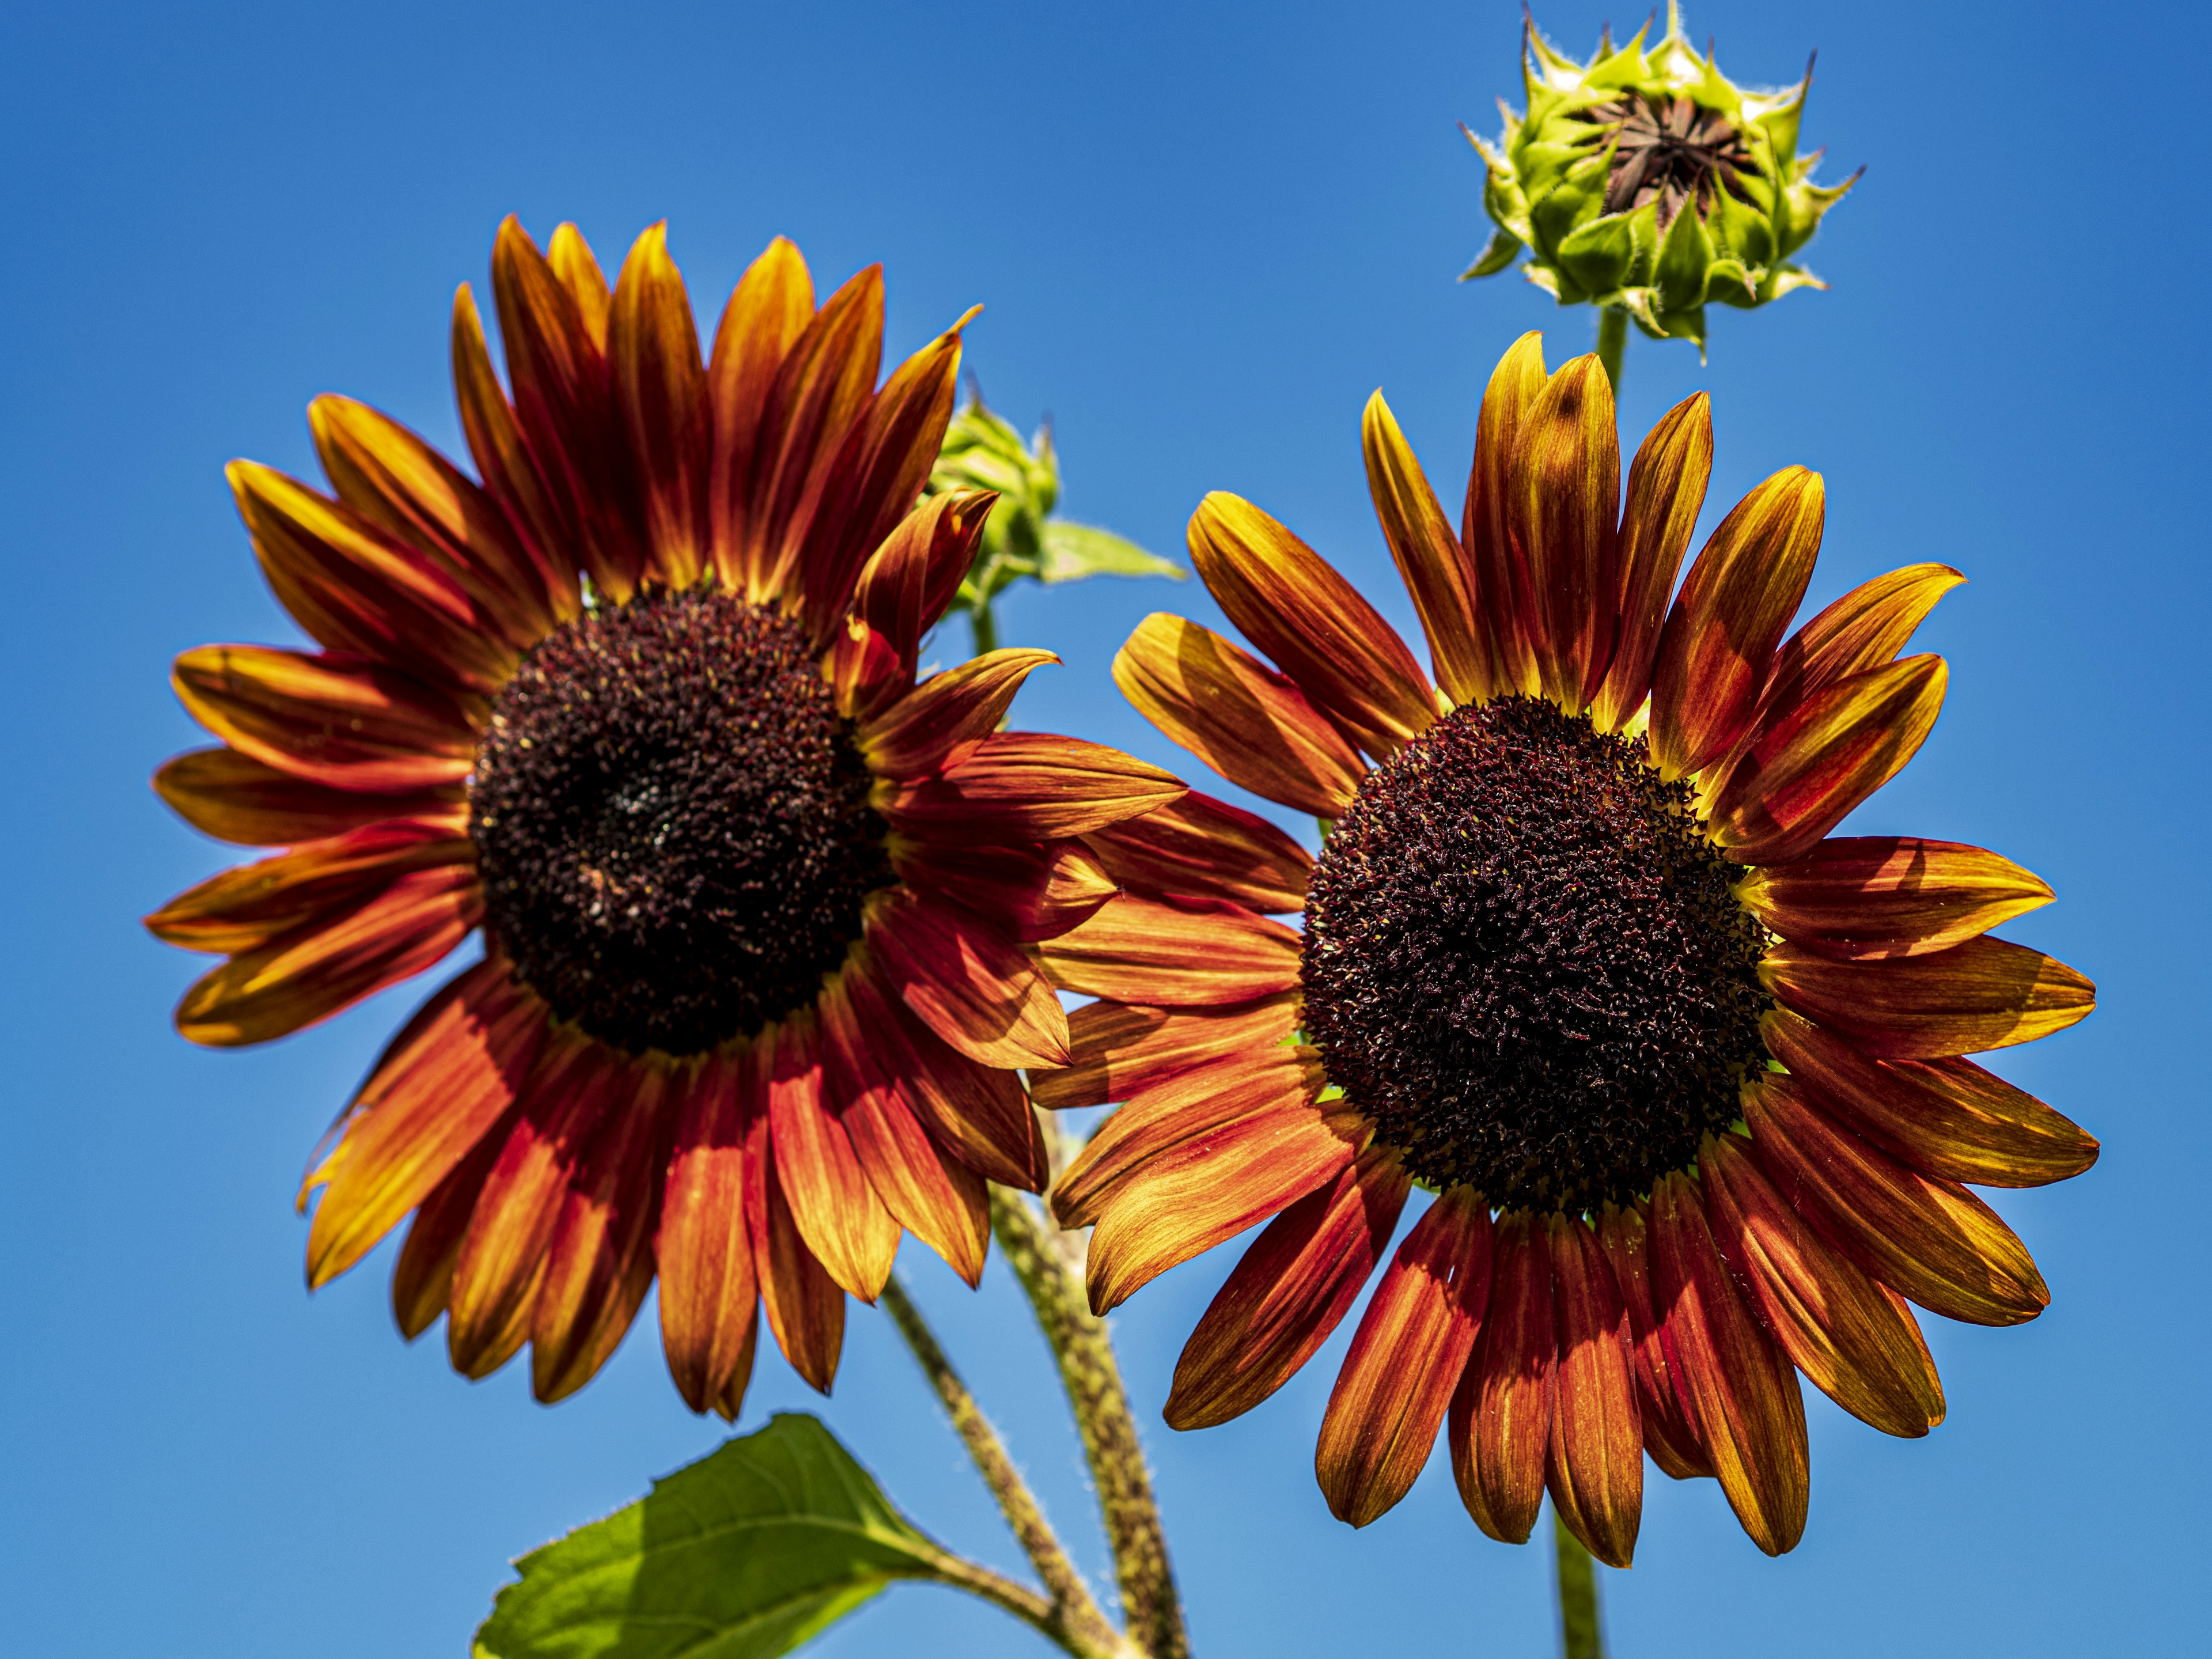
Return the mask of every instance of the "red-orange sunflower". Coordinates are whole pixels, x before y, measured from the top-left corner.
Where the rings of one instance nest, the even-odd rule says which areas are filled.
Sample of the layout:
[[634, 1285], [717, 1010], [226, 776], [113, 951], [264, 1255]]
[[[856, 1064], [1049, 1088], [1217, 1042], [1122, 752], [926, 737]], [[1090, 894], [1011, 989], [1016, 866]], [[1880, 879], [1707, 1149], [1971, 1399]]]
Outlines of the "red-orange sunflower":
[[[1435, 681], [1343, 578], [1280, 525], [1236, 496], [1210, 495], [1189, 529], [1194, 562], [1228, 616], [1277, 668], [1189, 621], [1150, 617], [1116, 660], [1117, 681], [1155, 724], [1234, 782], [1332, 824], [1317, 861], [1261, 820], [1197, 795], [1093, 838], [1127, 892], [1043, 951], [1060, 984], [1102, 999], [1073, 1016], [1076, 1066], [1036, 1080], [1041, 1104], [1125, 1103], [1055, 1186], [1062, 1221], [1091, 1224], [1090, 1289], [1102, 1311], [1171, 1267], [1269, 1218], [1183, 1350], [1166, 1415], [1179, 1428], [1217, 1424], [1261, 1401], [1319, 1347], [1383, 1257], [1412, 1185], [1437, 1194], [1386, 1266], [1337, 1378], [1316, 1463], [1334, 1512], [1364, 1525], [1407, 1492], [1444, 1428], [1467, 1509], [1491, 1536], [1525, 1540], [1546, 1492], [1594, 1554], [1627, 1565], [1639, 1522], [1644, 1452], [1671, 1476], [1717, 1475], [1748, 1534], [1770, 1553], [1793, 1547], [1807, 1516], [1807, 1446], [1797, 1372], [1880, 1430], [1917, 1437], [1943, 1416], [1941, 1387], [1906, 1299], [1952, 1318], [2001, 1325], [2034, 1317], [2048, 1294], [2021, 1242], [1965, 1185], [2032, 1186], [2081, 1172], [2096, 1143], [2047, 1107], [1963, 1057], [2061, 1030], [2093, 1006], [2090, 984], [2047, 956], [1984, 935], [2051, 893], [1996, 854], [1943, 842], [1827, 834], [1913, 755], [1938, 714], [1944, 664], [1898, 652], [1957, 572], [1924, 564], [1869, 581], [1784, 639], [1809, 580], [1823, 526], [1820, 478], [1792, 466], [1756, 488], [1717, 527], [1668, 604], [1708, 482], [1711, 434], [1702, 395], [1672, 410], [1636, 455], [1621, 509], [1613, 397], [1594, 356], [1547, 375], [1534, 333], [1507, 353], [1486, 390], [1462, 525], [1455, 536], [1378, 393], [1364, 417], [1365, 461], [1381, 524], [1428, 635]], [[1262, 914], [1304, 909], [1304, 936]]]
[[481, 1378], [531, 1343], [534, 1392], [552, 1401], [587, 1382], [621, 1340], [656, 1273], [669, 1368], [692, 1408], [736, 1415], [750, 1372], [758, 1302], [788, 1359], [817, 1389], [835, 1375], [847, 1292], [872, 1300], [908, 1229], [974, 1283], [987, 1249], [986, 1179], [1037, 1190], [1046, 1169], [1014, 1068], [1066, 1060], [1066, 1020], [1029, 947], [1094, 910], [1114, 889], [1076, 836], [1182, 794], [1170, 776], [1099, 746], [995, 729], [1040, 650], [999, 650], [915, 685], [917, 648], [958, 589], [993, 497], [918, 498], [952, 407], [957, 325], [877, 385], [883, 319], [880, 270], [864, 270], [818, 307], [799, 252], [777, 240], [737, 285], [704, 362], [685, 291], [657, 226], [638, 240], [611, 290], [572, 225], [542, 253], [511, 218], [498, 234], [492, 270], [511, 395], [500, 387], [468, 287], [457, 295], [452, 350], [461, 417], [479, 482], [386, 416], [334, 396], [310, 410], [331, 495], [246, 462], [229, 474], [270, 586], [320, 650], [209, 646], [178, 659], [177, 694], [223, 744], [171, 760], [155, 787], [196, 827], [227, 841], [289, 849], [202, 883], [149, 918], [160, 938], [228, 958], [185, 994], [178, 1028], [196, 1042], [246, 1045], [296, 1031], [439, 961], [481, 926], [484, 956], [434, 994], [377, 1061], [301, 1193], [321, 1188], [307, 1252], [311, 1285], [345, 1271], [412, 1211], [392, 1285], [398, 1322], [410, 1339], [445, 1313], [453, 1364]]

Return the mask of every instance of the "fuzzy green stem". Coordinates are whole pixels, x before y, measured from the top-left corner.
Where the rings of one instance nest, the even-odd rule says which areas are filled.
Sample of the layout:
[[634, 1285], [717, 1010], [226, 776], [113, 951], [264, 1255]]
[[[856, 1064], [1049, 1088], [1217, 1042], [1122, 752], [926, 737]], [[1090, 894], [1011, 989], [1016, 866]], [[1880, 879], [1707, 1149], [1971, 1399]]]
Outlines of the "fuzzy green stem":
[[1104, 1618], [994, 1431], [896, 1278], [885, 1284], [880, 1300], [927, 1376], [1010, 1526], [1049, 1594], [1049, 1603], [972, 1563], [957, 1562], [966, 1572], [946, 1574], [946, 1580], [978, 1595], [1030, 1623], [1077, 1659], [1127, 1659], [1133, 1650]]
[[[1076, 1419], [1115, 1560], [1127, 1632], [1152, 1659], [1188, 1659], [1188, 1646], [1161, 1522], [1137, 1431], [1105, 1322], [1091, 1310], [1084, 1282], [1085, 1237], [1057, 1229], [1023, 1194], [994, 1185], [989, 1193], [993, 1233], [1028, 1298], [1054, 1355]], [[1048, 1146], [1056, 1151], [1057, 1132], [1048, 1134]]]
[[1607, 373], [1612, 390], [1617, 402], [1621, 383], [1623, 359], [1628, 336], [1628, 313], [1624, 308], [1607, 307], [1600, 311], [1596, 351]]
[[1604, 1659], [1595, 1562], [1584, 1546], [1575, 1537], [1554, 1509], [1553, 1514], [1557, 1567], [1557, 1583], [1563, 1655], [1565, 1659]]
[[987, 598], [978, 599], [969, 610], [975, 655], [980, 656], [998, 649], [998, 638], [992, 602]]

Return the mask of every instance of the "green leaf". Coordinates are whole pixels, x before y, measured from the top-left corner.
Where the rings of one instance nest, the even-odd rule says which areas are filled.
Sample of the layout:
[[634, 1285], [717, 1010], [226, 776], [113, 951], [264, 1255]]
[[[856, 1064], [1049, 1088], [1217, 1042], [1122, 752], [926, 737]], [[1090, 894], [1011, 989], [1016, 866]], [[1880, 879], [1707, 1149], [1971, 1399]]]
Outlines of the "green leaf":
[[477, 1659], [769, 1659], [789, 1651], [897, 1579], [944, 1579], [955, 1559], [906, 1520], [819, 1420], [805, 1414], [777, 1414], [763, 1430], [731, 1440], [708, 1456], [657, 1481], [648, 1497], [525, 1556], [517, 1564], [521, 1579], [501, 1590], [474, 1643]]
[[1100, 528], [1056, 519], [1044, 520], [1042, 528], [1042, 555], [1038, 576], [1045, 583], [1058, 583], [1104, 574], [1139, 577], [1163, 576], [1182, 580], [1187, 574], [1179, 565]]
[[1505, 229], [1500, 228], [1494, 233], [1482, 254], [1459, 278], [1462, 282], [1493, 275], [1510, 266], [1524, 246], [1520, 238]]

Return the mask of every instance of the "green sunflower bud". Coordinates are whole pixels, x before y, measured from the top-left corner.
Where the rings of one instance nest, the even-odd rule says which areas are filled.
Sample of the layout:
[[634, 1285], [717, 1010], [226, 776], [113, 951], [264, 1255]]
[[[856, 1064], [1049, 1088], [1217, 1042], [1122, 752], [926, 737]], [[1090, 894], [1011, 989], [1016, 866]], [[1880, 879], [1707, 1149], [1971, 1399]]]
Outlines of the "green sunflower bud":
[[1780, 93], [1748, 92], [1721, 76], [1709, 51], [1702, 58], [1685, 38], [1679, 5], [1670, 0], [1667, 35], [1647, 48], [1648, 25], [1617, 50], [1607, 36], [1587, 65], [1563, 56], [1525, 21], [1522, 59], [1527, 108], [1518, 114], [1500, 100], [1505, 126], [1495, 145], [1467, 133], [1487, 167], [1485, 206], [1498, 230], [1462, 280], [1496, 274], [1528, 252], [1523, 274], [1564, 304], [1588, 303], [1626, 312], [1648, 336], [1692, 339], [1704, 352], [1708, 302], [1754, 308], [1798, 288], [1826, 286], [1790, 258], [1860, 175], [1828, 187], [1811, 180], [1820, 152], [1797, 155], [1799, 125], [1812, 75]]
[[1107, 531], [1054, 517], [1060, 490], [1060, 462], [1048, 423], [1026, 444], [1016, 428], [985, 406], [978, 389], [951, 420], [925, 489], [931, 495], [956, 490], [990, 489], [1000, 494], [955, 604], [969, 611], [976, 627], [979, 650], [989, 648], [991, 602], [1006, 587], [1024, 578], [1052, 585], [1103, 574], [1182, 578], [1182, 568]]

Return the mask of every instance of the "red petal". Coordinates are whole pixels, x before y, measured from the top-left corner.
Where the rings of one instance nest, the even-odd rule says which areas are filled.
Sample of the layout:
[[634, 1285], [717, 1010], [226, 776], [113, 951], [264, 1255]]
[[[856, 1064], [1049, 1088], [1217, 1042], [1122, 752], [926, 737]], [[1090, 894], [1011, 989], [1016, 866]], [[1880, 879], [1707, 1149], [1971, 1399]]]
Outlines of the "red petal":
[[580, 610], [581, 598], [573, 553], [578, 538], [522, 435], [489, 360], [482, 325], [469, 284], [463, 283], [455, 295], [452, 335], [452, 364], [461, 423], [483, 489], [500, 505], [528, 558], [551, 614], [564, 621]]
[[939, 768], [957, 746], [980, 739], [996, 731], [1028, 674], [1039, 665], [1060, 660], [1048, 650], [1010, 648], [988, 653], [935, 676], [859, 728], [854, 735], [867, 764], [880, 776], [905, 780], [920, 777]]
[[854, 594], [853, 614], [884, 637], [911, 673], [913, 661], [925, 636], [951, 603], [972, 562], [996, 495], [987, 492], [955, 492], [928, 497], [899, 522], [863, 568]]
[[866, 933], [887, 982], [908, 1007], [944, 1042], [980, 1064], [1004, 1068], [1068, 1064], [1066, 1018], [1048, 981], [1021, 949], [981, 921], [925, 895], [903, 890], [872, 904]]
[[476, 851], [458, 814], [427, 819], [391, 819], [224, 872], [186, 890], [144, 920], [155, 936], [183, 948], [225, 953], [252, 951], [303, 926], [337, 920], [368, 902], [408, 872], [451, 866], [475, 866]]
[[750, 522], [757, 512], [752, 484], [758, 453], [777, 434], [763, 434], [763, 418], [780, 368], [815, 315], [812, 281], [798, 248], [777, 236], [747, 270], [730, 297], [717, 328], [708, 372], [714, 431], [708, 501], [717, 566], [726, 586], [751, 595], [760, 592], [748, 555], [763, 539]]
[[1597, 1558], [1619, 1569], [1630, 1566], [1639, 1524], [1643, 1486], [1641, 1423], [1629, 1356], [1633, 1340], [1625, 1304], [1592, 1228], [1582, 1219], [1554, 1213], [1547, 1222], [1557, 1361], [1547, 1480], [1555, 1504], [1571, 1530]]
[[1498, 1218], [1490, 1291], [1478, 1338], [1451, 1401], [1449, 1443], [1461, 1495], [1470, 1515], [1486, 1534], [1504, 1542], [1526, 1542], [1542, 1503], [1555, 1407], [1557, 1354], [1550, 1252], [1540, 1225], [1524, 1210]]
[[1294, 931], [1231, 904], [1197, 908], [1125, 894], [1109, 902], [1081, 925], [1037, 946], [1038, 957], [1054, 984], [1066, 990], [1120, 1000], [1170, 1000], [1193, 1006], [1217, 1006], [1245, 1001], [1291, 988], [1298, 983], [1300, 938]]
[[483, 1188], [514, 1126], [511, 1109], [423, 1199], [409, 1228], [393, 1272], [391, 1290], [395, 1320], [404, 1339], [411, 1343], [446, 1313], [459, 1254]]
[[1289, 1040], [1297, 1025], [1299, 1005], [1296, 994], [1283, 993], [1248, 1003], [1214, 1008], [1158, 1008], [1099, 1001], [1080, 1007], [1069, 1017], [1073, 1066], [1040, 1073], [1030, 1082], [1036, 1104], [1050, 1110], [1103, 1104], [1128, 1099], [1137, 1092], [1219, 1059], [1273, 1048]]
[[1598, 1221], [1597, 1237], [1622, 1297], [1631, 1334], [1631, 1355], [1644, 1444], [1662, 1472], [1677, 1480], [1711, 1476], [1714, 1472], [1701, 1444], [1686, 1385], [1675, 1373], [1662, 1341], [1663, 1310], [1655, 1304], [1648, 1225], [1641, 1206], [1625, 1209], [1607, 1205]]
[[1080, 842], [1064, 840], [1024, 846], [952, 847], [914, 842], [895, 836], [889, 845], [894, 865], [903, 880], [964, 905], [1012, 939], [1025, 943], [1055, 937], [1085, 920], [1120, 891], [1097, 857]]
[[1232, 903], [1255, 911], [1285, 913], [1302, 909], [1313, 865], [1312, 858], [1283, 831], [1253, 814], [1194, 791], [1175, 803], [1097, 832], [1087, 838], [1113, 878], [1147, 895]]
[[860, 1163], [842, 1124], [831, 1115], [823, 1097], [823, 1073], [813, 1023], [803, 1017], [787, 1020], [775, 1030], [768, 1085], [771, 1137], [778, 1179], [806, 1249], [842, 1289], [872, 1304], [889, 1276], [900, 1238], [900, 1229], [884, 1208]]
[[1600, 731], [1618, 731], [1632, 718], [1650, 694], [1653, 665], [1671, 592], [1705, 498], [1710, 477], [1712, 445], [1709, 400], [1702, 392], [1677, 404], [1648, 434], [1632, 466], [1619, 537], [1619, 632], [1610, 666], [1590, 711]]
[[842, 1347], [845, 1314], [844, 1294], [808, 1249], [799, 1231], [768, 1146], [765, 1114], [755, 1120], [748, 1146], [747, 1220], [751, 1251], [771, 1331], [789, 1363], [810, 1385], [826, 1395], [834, 1379]]
[[1542, 689], [1570, 713], [1579, 713], [1597, 693], [1613, 654], [1620, 593], [1617, 538], [1620, 467], [1613, 400], [1609, 380], [1595, 355], [1585, 355], [1561, 366], [1519, 417], [1509, 471], [1506, 529], [1527, 565], [1539, 628], [1534, 637]]
[[617, 283], [607, 337], [614, 396], [638, 486], [650, 571], [673, 586], [689, 586], [713, 564], [708, 514], [708, 487], [713, 443], [710, 400], [696, 326], [681, 275], [666, 253], [665, 222], [648, 228], [635, 242]]
[[392, 794], [354, 793], [307, 781], [227, 747], [219, 746], [181, 753], [163, 764], [152, 778], [153, 787], [168, 805], [196, 830], [221, 840], [244, 845], [286, 846], [334, 836], [382, 820], [465, 814], [465, 794], [459, 785]]
[[1383, 534], [1425, 629], [1437, 683], [1455, 702], [1462, 706], [1486, 701], [1504, 687], [1488, 623], [1480, 605], [1476, 573], [1379, 389], [1363, 411], [1362, 435], [1370, 491]]
[[1984, 1051], [2033, 1041], [2079, 1023], [2095, 1007], [2094, 984], [2044, 953], [1984, 937], [1936, 953], [1878, 962], [1838, 963], [1789, 943], [1771, 947], [1760, 964], [1760, 979], [1780, 1002], [1824, 1025], [1850, 1036], [1863, 1051], [1881, 1059], [1929, 1058]]
[[1500, 360], [1489, 381], [1480, 407], [1475, 447], [1462, 519], [1462, 540], [1475, 574], [1480, 609], [1493, 629], [1501, 677], [1499, 690], [1534, 694], [1540, 689], [1535, 645], [1542, 626], [1528, 567], [1507, 532], [1510, 467], [1522, 422], [1547, 384], [1540, 332], [1524, 333]]
[[939, 775], [901, 787], [879, 783], [876, 804], [894, 825], [916, 836], [956, 844], [999, 844], [1081, 836], [1176, 800], [1188, 791], [1173, 775], [1105, 746], [1044, 734], [1004, 732], [988, 736], [958, 752]]
[[1961, 943], [2052, 900], [2051, 889], [2028, 872], [1989, 851], [1957, 843], [1913, 837], [1830, 838], [1793, 863], [1753, 870], [1736, 888], [1739, 899], [1778, 933], [1825, 955], [1844, 960], [1922, 955]]
[[672, 1379], [690, 1409], [704, 1413], [736, 1377], [740, 1390], [749, 1371], [757, 1323], [757, 1285], [746, 1218], [749, 1188], [760, 1182], [759, 1162], [768, 1157], [763, 1056], [757, 1047], [708, 1056], [691, 1074], [680, 1103], [655, 1249], [659, 1279], [658, 1297], [662, 1340]]

